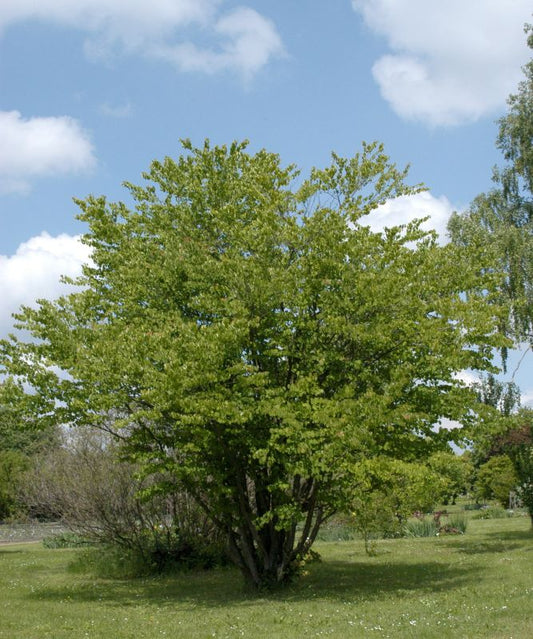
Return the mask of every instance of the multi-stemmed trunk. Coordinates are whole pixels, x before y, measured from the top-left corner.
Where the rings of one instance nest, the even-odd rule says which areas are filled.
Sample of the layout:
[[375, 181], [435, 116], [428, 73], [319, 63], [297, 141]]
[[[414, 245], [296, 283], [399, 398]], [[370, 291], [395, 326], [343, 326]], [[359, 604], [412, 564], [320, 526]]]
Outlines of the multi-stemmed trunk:
[[[290, 581], [298, 571], [309, 552], [321, 525], [326, 517], [323, 507], [318, 503], [316, 483], [311, 480], [302, 483], [300, 478], [295, 478], [292, 483], [293, 487], [290, 496], [294, 500], [305, 494], [305, 502], [301, 504], [300, 517], [294, 516], [289, 520], [282, 521], [275, 515], [276, 507], [283, 504], [274, 504], [272, 494], [255, 490], [254, 482], [247, 478], [245, 484], [241, 485], [236, 496], [238, 506], [233, 517], [226, 522], [229, 557], [238, 566], [245, 578], [246, 582], [256, 588], [272, 588]], [[267, 503], [274, 514], [265, 522], [261, 517], [268, 513], [257, 507]], [[288, 496], [284, 495], [285, 502]]]

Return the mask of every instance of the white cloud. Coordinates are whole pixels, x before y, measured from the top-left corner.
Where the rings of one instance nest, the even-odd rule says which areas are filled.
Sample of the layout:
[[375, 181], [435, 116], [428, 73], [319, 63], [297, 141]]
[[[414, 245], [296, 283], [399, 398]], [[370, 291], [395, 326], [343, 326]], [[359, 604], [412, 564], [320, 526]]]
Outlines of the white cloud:
[[272, 55], [282, 56], [284, 52], [282, 43], [273, 23], [250, 8], [241, 7], [224, 16], [214, 24], [214, 30], [222, 39], [218, 49], [204, 48], [198, 47], [190, 42], [169, 46], [154, 47], [152, 55], [167, 60], [183, 71], [199, 71], [210, 74], [226, 69], [238, 69], [247, 79], [264, 66]]
[[430, 217], [422, 226], [423, 231], [434, 230], [438, 233], [441, 243], [446, 242], [446, 228], [449, 217], [455, 209], [444, 195], [437, 198], [427, 191], [417, 194], [399, 197], [388, 201], [373, 211], [368, 215], [361, 218], [360, 223], [365, 226], [369, 226], [374, 232], [380, 231], [387, 227], [404, 225], [416, 219]]
[[89, 262], [90, 252], [88, 247], [80, 242], [80, 237], [63, 234], [53, 238], [44, 231], [41, 235], [33, 237], [19, 246], [15, 254], [11, 256], [0, 255], [0, 336], [5, 336], [12, 328], [13, 322], [11, 314], [19, 309], [21, 304], [32, 305], [37, 298], [52, 299], [67, 291], [67, 286], [60, 282], [60, 277], [64, 275], [75, 277], [81, 273], [81, 264]]
[[30, 187], [29, 178], [62, 173], [76, 173], [91, 170], [96, 162], [88, 135], [74, 119], [67, 117], [37, 117], [24, 120], [18, 111], [0, 112], [0, 193], [28, 191]]
[[[114, 53], [135, 54], [168, 61], [181, 70], [211, 73], [232, 68], [248, 77], [268, 63], [271, 58], [283, 55], [283, 45], [273, 23], [252, 8], [240, 7], [230, 12], [220, 13], [220, 0], [115, 0], [77, 0], [73, 2], [69, 0], [4, 0], [0, 6], [0, 30], [14, 23], [32, 19], [63, 25], [78, 29], [88, 34], [85, 44], [85, 52], [92, 58], [106, 57]], [[193, 36], [202, 41], [202, 46], [193, 41]]]
[[392, 53], [382, 57], [374, 64], [373, 73], [383, 95], [397, 114], [406, 119], [421, 121], [432, 126], [462, 124], [495, 112], [502, 108], [508, 95], [515, 90], [521, 78], [521, 67], [528, 59], [528, 49], [523, 31], [524, 24], [531, 21], [532, 9], [531, 0], [467, 0], [361, 0], [352, 0], [353, 9], [362, 15], [365, 22], [373, 31], [385, 37]]

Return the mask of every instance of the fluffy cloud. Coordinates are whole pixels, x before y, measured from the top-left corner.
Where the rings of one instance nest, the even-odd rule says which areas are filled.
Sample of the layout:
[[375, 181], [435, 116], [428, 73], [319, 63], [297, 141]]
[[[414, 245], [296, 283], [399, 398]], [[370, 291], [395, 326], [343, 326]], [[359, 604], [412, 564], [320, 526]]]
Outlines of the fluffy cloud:
[[421, 121], [432, 126], [461, 124], [495, 112], [503, 106], [508, 95], [515, 90], [521, 76], [521, 66], [529, 58], [522, 26], [531, 19], [531, 0], [512, 0], [505, 2], [498, 0], [447, 0], [352, 0], [352, 5], [372, 30], [385, 37], [392, 52], [376, 61], [372, 70], [382, 94], [397, 114], [406, 119]]
[[82, 244], [77, 236], [61, 235], [53, 237], [44, 232], [40, 235], [32, 238], [20, 246], [13, 256], [0, 256], [0, 336], [5, 336], [12, 328], [13, 322], [11, 314], [17, 311], [21, 304], [32, 305], [37, 298], [55, 298], [66, 291], [68, 287], [60, 282], [61, 275], [75, 277], [81, 273], [81, 264], [89, 262], [90, 254], [88, 247]]
[[[256, 72], [274, 57], [283, 55], [283, 45], [273, 23], [252, 8], [240, 7], [228, 13], [220, 13], [220, 0], [152, 0], [148, 3], [143, 0], [79, 0], [41, 0], [37, 3], [33, 0], [4, 0], [0, 6], [0, 30], [20, 21], [35, 19], [76, 28], [89, 34], [84, 46], [87, 54], [94, 58], [105, 57], [113, 53], [136, 54], [167, 61], [184, 71], [199, 71], [210, 73], [227, 69], [236, 70], [247, 77]], [[193, 40], [194, 35], [202, 41], [202, 46], [195, 44]]]
[[435, 230], [438, 234], [441, 242], [446, 242], [446, 228], [448, 220], [454, 208], [445, 196], [437, 198], [427, 191], [413, 195], [403, 196], [388, 201], [360, 220], [361, 224], [369, 227], [374, 231], [380, 231], [387, 227], [403, 225], [416, 219], [430, 217], [421, 227], [425, 230]]
[[28, 179], [32, 177], [43, 176], [61, 173], [75, 173], [91, 170], [95, 164], [93, 148], [88, 136], [76, 120], [68, 117], [38, 117], [24, 120], [18, 111], [0, 112], [0, 184], [0, 193], [26, 191], [30, 188]]
[[153, 47], [151, 54], [172, 63], [182, 71], [199, 71], [210, 74], [226, 69], [238, 69], [245, 77], [249, 78], [266, 64], [272, 55], [283, 55], [283, 45], [273, 23], [249, 8], [241, 7], [224, 16], [213, 25], [213, 30], [222, 39], [219, 49], [201, 48], [190, 42], [174, 45]]

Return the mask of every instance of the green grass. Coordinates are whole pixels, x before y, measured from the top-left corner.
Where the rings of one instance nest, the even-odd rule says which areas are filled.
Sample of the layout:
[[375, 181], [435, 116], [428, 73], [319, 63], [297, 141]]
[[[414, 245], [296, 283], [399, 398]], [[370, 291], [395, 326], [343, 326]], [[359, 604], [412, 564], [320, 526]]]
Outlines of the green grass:
[[294, 586], [272, 595], [257, 595], [243, 590], [239, 574], [232, 568], [132, 580], [106, 579], [69, 569], [80, 552], [74, 549], [44, 549], [41, 544], [0, 546], [0, 637], [8, 639], [151, 638], [167, 637], [189, 639], [214, 637], [223, 638], [286, 639], [308, 637], [416, 637], [426, 639], [461, 636], [473, 639], [530, 638], [533, 634], [532, 602], [533, 598], [533, 537], [526, 517], [492, 520], [470, 520], [466, 535], [416, 539], [396, 539], [377, 541], [377, 557], [366, 556], [362, 540], [322, 542], [316, 545], [324, 560], [309, 565], [307, 574]]

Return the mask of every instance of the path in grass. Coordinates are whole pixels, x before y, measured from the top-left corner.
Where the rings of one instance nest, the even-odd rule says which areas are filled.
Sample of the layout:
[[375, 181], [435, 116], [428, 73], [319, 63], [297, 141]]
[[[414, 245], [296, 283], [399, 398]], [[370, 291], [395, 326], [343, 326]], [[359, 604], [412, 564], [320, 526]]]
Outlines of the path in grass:
[[40, 544], [0, 547], [0, 636], [11, 639], [144, 638], [167, 637], [177, 638], [238, 637], [285, 639], [322, 636], [339, 637], [419, 637], [424, 639], [456, 637], [528, 639], [533, 636], [533, 542], [527, 517], [502, 520], [472, 521], [466, 535], [457, 537], [379, 541], [377, 557], [365, 556], [362, 541], [322, 542], [317, 547], [324, 561], [309, 565], [307, 574], [293, 587], [270, 596], [256, 595], [243, 591], [239, 574], [230, 568], [204, 573], [191, 573], [147, 579], [122, 580], [93, 577], [69, 569], [77, 553], [73, 550], [46, 550]]

